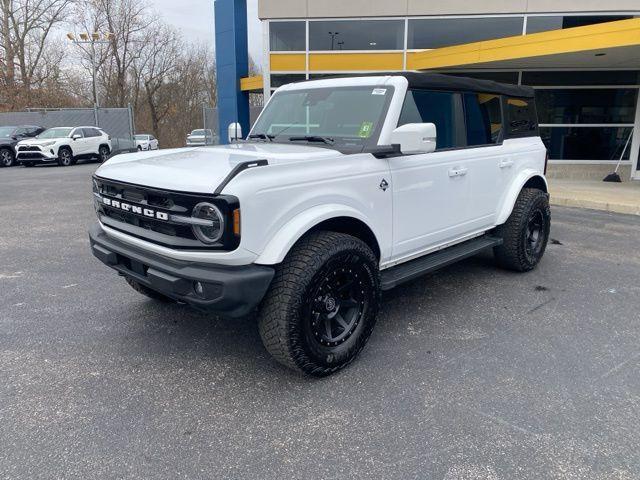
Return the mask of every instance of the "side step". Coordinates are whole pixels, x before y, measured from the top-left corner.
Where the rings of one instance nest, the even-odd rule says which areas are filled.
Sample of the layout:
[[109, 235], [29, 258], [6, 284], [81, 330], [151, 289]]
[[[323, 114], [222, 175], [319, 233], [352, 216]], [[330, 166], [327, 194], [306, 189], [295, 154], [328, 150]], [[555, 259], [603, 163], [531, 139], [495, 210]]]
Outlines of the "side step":
[[501, 245], [503, 239], [485, 235], [447, 248], [390, 268], [381, 272], [381, 286], [382, 290], [388, 290], [393, 288], [400, 284], [414, 279], [427, 273], [432, 272], [461, 260], [472, 256], [486, 249]]

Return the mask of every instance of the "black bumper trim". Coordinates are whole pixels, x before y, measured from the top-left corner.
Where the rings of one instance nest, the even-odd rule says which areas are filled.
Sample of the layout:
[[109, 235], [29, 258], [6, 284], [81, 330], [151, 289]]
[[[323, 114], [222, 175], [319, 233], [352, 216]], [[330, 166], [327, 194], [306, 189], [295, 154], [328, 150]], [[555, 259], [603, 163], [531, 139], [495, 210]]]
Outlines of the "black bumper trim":
[[[257, 265], [235, 266], [213, 265], [174, 260], [141, 250], [114, 239], [104, 233], [98, 223], [89, 229], [89, 235], [92, 252], [96, 258], [119, 273], [171, 298], [188, 304], [196, 308], [235, 318], [245, 316], [258, 305], [266, 293], [275, 272], [273, 267]], [[203, 286], [203, 292], [198, 296], [194, 290], [194, 282], [200, 282]]]

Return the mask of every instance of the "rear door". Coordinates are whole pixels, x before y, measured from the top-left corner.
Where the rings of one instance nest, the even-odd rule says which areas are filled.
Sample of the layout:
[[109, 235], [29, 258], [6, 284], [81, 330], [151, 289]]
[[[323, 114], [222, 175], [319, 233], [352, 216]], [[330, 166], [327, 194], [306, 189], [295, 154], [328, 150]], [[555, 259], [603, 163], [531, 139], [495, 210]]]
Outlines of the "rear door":
[[[71, 141], [71, 146], [74, 156], [81, 155], [85, 155], [88, 149], [87, 146], [87, 140], [83, 132], [83, 128], [77, 128], [72, 131], [71, 136], [72, 140]], [[73, 137], [79, 135], [81, 137], [74, 140]]]
[[460, 93], [422, 90], [408, 90], [398, 126], [410, 123], [435, 123], [437, 130], [437, 147], [434, 153], [400, 156], [389, 159], [392, 177], [393, 201], [394, 249], [393, 254], [394, 260], [404, 260], [447, 242], [454, 241], [470, 232], [470, 224], [473, 220], [470, 200], [469, 155], [465, 148], [465, 137], [462, 98]]
[[473, 220], [469, 225], [471, 229], [483, 229], [493, 226], [498, 207], [503, 194], [510, 184], [513, 175], [515, 160], [505, 150], [503, 145], [504, 129], [502, 111], [502, 99], [500, 95], [484, 93], [463, 93], [463, 100], [465, 123], [465, 133], [467, 148], [471, 200], [470, 211]]
[[84, 128], [83, 131], [86, 141], [86, 154], [97, 154], [100, 144], [102, 140], [102, 133], [98, 129], [92, 128]]

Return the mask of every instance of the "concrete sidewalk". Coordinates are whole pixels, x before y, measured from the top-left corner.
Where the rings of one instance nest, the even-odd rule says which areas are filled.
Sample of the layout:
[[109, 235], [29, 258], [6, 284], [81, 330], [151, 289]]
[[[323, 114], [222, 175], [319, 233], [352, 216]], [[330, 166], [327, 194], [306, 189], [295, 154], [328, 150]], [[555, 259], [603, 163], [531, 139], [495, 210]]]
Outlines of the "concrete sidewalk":
[[549, 179], [549, 183], [552, 205], [586, 208], [620, 213], [640, 215], [640, 181], [617, 183], [611, 183], [599, 181], [590, 181]]

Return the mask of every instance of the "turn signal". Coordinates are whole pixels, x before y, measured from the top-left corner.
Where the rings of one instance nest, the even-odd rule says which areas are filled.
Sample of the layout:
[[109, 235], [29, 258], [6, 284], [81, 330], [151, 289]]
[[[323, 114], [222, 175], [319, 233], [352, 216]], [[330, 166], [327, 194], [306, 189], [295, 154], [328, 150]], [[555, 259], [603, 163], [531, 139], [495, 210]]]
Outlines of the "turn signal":
[[240, 209], [235, 209], [233, 212], [233, 230], [234, 234], [236, 237], [240, 237], [240, 219], [241, 221], [240, 213]]

